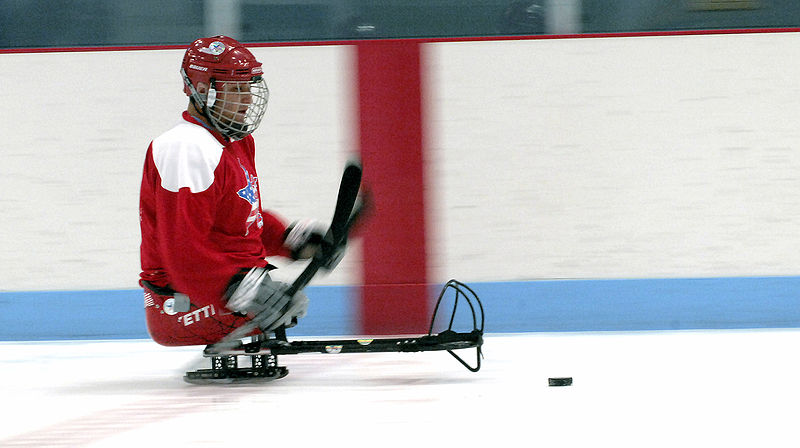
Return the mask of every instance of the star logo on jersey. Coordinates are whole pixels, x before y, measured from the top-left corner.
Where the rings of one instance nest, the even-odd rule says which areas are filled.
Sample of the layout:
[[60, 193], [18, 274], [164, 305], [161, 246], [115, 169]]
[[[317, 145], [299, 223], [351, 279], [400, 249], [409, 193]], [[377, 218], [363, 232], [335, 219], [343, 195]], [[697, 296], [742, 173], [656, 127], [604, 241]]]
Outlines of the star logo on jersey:
[[242, 164], [240, 160], [238, 160], [239, 164], [245, 175], [248, 184], [243, 188], [237, 191], [237, 195], [250, 203], [251, 209], [245, 222], [246, 226], [245, 237], [249, 234], [250, 227], [254, 222], [260, 230], [263, 226], [263, 218], [260, 211], [260, 206], [258, 194], [257, 177], [250, 174], [246, 168]]

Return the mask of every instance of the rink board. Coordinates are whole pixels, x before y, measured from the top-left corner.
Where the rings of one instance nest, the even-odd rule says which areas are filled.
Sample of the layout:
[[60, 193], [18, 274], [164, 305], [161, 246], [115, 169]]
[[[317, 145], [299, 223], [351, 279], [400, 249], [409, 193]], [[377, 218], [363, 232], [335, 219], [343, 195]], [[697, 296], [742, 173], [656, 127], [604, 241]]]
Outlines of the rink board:
[[[485, 308], [487, 332], [545, 332], [773, 328], [800, 328], [800, 277], [736, 277], [732, 278], [582, 280], [556, 280], [513, 282], [481, 282], [471, 284], [482, 300]], [[0, 340], [123, 339], [147, 338], [141, 290], [107, 290], [99, 291], [0, 292], [0, 306], [3, 310]], [[359, 311], [354, 287], [336, 286], [318, 286], [307, 289], [312, 302], [308, 316], [292, 331], [294, 335], [341, 335], [356, 334]]]

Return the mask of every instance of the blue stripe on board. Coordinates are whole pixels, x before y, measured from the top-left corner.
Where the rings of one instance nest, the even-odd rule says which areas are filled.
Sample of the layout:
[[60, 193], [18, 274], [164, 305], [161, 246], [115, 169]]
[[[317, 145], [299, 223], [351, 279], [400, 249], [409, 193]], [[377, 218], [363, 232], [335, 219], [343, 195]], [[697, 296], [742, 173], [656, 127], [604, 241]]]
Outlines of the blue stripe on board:
[[738, 277], [733, 278], [659, 279], [591, 280], [568, 280], [492, 283], [477, 283], [473, 288], [483, 300], [486, 311], [486, 332], [569, 331], [621, 331], [644, 330], [774, 328], [789, 328], [800, 327], [800, 277]]
[[[577, 331], [610, 331], [698, 329], [779, 328], [800, 327], [800, 277], [737, 277], [732, 278], [603, 280], [559, 280], [516, 282], [483, 282], [470, 284], [482, 300], [486, 316], [486, 332]], [[144, 322], [142, 290], [0, 292], [0, 340], [120, 339], [148, 337]], [[333, 286], [315, 286], [307, 289], [311, 302], [308, 316], [290, 334], [306, 336], [352, 335], [357, 327], [353, 287]]]
[[[125, 339], [149, 338], [145, 324], [143, 294], [141, 289], [131, 290], [13, 292], [0, 292], [0, 341], [68, 340]], [[307, 287], [307, 294], [314, 298], [309, 307], [308, 315], [296, 329], [301, 329], [303, 335], [313, 336], [349, 334], [356, 326], [354, 312], [350, 311], [351, 286]], [[295, 329], [289, 329], [290, 336]]]

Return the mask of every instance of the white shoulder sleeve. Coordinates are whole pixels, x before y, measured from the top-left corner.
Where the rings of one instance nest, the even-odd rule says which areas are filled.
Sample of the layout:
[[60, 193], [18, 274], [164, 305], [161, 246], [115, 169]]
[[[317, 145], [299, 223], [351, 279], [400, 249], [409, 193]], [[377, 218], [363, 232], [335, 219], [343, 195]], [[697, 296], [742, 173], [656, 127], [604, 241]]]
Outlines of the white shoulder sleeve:
[[188, 187], [193, 194], [204, 191], [210, 187], [214, 181], [214, 173], [219, 163], [224, 147], [202, 127], [189, 123], [182, 123], [153, 140], [152, 147], [152, 152], [155, 165], [161, 178], [161, 186], [168, 191], [177, 192], [182, 188]]

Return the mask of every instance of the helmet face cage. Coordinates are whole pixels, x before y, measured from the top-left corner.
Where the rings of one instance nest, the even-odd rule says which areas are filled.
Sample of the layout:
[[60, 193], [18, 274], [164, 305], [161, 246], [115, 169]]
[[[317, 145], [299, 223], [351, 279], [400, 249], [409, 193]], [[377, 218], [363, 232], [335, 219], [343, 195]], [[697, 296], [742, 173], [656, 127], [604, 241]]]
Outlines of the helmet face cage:
[[208, 93], [199, 93], [183, 69], [181, 71], [186, 85], [190, 91], [190, 96], [200, 111], [221, 134], [232, 140], [239, 140], [255, 131], [258, 127], [265, 113], [269, 97], [269, 91], [265, 81], [261, 76], [254, 76], [250, 81], [222, 81], [211, 79], [208, 88]]
[[206, 116], [214, 127], [221, 133], [232, 140], [238, 140], [243, 138], [256, 130], [265, 114], [269, 93], [266, 83], [261, 76], [257, 76], [248, 81], [224, 81], [212, 80], [208, 93], [205, 97], [204, 107]]

